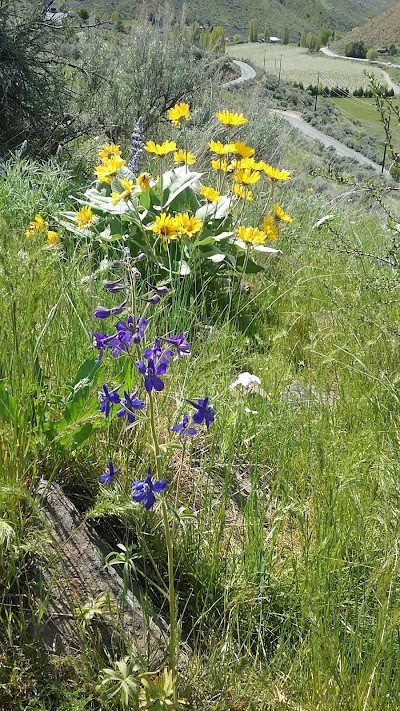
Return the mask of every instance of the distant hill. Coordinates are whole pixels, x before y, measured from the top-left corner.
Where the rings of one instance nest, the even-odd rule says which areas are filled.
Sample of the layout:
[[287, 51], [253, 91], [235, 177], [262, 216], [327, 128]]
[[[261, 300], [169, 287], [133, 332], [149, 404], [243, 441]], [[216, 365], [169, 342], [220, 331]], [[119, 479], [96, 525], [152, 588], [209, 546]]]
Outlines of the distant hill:
[[389, 9], [365, 24], [357, 27], [343, 37], [339, 42], [331, 46], [340, 53], [344, 52], [347, 45], [355, 41], [363, 40], [367, 46], [377, 47], [388, 47], [392, 44], [397, 45], [400, 49], [400, 2], [397, 2], [395, 6]]
[[[271, 33], [279, 36], [287, 25], [291, 33], [291, 39], [296, 40], [301, 32], [318, 32], [325, 27], [346, 32], [393, 6], [399, 0], [189, 0], [185, 3], [181, 0], [168, 0], [178, 19], [182, 14], [182, 6], [187, 5], [186, 17], [189, 23], [195, 21], [204, 26], [224, 25], [228, 35], [241, 34], [246, 39], [251, 18], [257, 17], [259, 25], [259, 32], [263, 32], [265, 23], [268, 23]], [[72, 8], [84, 7], [100, 16], [118, 12], [122, 19], [133, 19], [140, 12], [146, 16], [153, 12], [157, 13], [164, 3], [154, 0], [67, 0], [67, 5]]]

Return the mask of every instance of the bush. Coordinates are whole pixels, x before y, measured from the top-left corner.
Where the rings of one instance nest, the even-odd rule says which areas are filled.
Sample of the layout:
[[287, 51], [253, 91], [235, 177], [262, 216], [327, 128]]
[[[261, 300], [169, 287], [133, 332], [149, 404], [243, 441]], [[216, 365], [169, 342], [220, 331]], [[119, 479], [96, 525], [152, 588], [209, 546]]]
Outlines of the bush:
[[[27, 11], [10, 2], [0, 3], [0, 86], [1, 100], [0, 123], [0, 138], [2, 149], [9, 149], [28, 139], [31, 148], [45, 146], [49, 148], [61, 141], [69, 129], [65, 119], [67, 97], [66, 80], [61, 67], [52, 51], [54, 40], [55, 26], [44, 18], [49, 3], [42, 0], [36, 0]], [[64, 32], [62, 28], [56, 27], [57, 41], [61, 43]]]
[[86, 41], [82, 50], [82, 64], [85, 68], [85, 74], [80, 76], [77, 92], [78, 96], [75, 110], [81, 112], [91, 124], [91, 131], [104, 131], [114, 140], [119, 141], [123, 137], [128, 138], [137, 119], [142, 115], [146, 123], [145, 128], [155, 124], [166, 111], [177, 102], [190, 99], [206, 81], [204, 69], [208, 59], [204, 59], [200, 52], [184, 41], [172, 42], [159, 30], [148, 25], [141, 25], [131, 33], [129, 44], [116, 46], [103, 41], [100, 46], [99, 36]]

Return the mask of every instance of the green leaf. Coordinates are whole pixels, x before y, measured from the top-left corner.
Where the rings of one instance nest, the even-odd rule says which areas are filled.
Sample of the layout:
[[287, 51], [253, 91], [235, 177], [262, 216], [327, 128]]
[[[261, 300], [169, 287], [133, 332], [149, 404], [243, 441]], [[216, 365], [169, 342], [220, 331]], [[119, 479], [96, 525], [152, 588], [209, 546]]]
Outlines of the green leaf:
[[0, 417], [7, 422], [11, 423], [15, 414], [15, 401], [11, 394], [7, 390], [4, 381], [0, 381]]

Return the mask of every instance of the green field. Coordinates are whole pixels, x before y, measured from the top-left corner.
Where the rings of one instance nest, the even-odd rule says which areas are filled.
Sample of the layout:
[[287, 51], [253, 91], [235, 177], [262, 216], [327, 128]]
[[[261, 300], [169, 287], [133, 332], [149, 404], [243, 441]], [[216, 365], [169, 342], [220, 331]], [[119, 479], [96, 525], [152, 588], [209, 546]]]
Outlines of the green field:
[[[345, 86], [351, 89], [368, 85], [369, 79], [364, 73], [364, 66], [344, 59], [333, 59], [321, 54], [311, 54], [307, 49], [298, 47], [294, 45], [275, 45], [260, 43], [246, 43], [227, 47], [227, 54], [236, 59], [249, 60], [256, 66], [270, 74], [278, 74], [281, 61], [281, 77], [287, 81], [300, 81], [307, 85], [311, 83], [316, 85], [319, 73], [321, 84], [329, 86]], [[374, 68], [374, 72], [381, 78], [382, 74], [378, 68]]]
[[[347, 117], [358, 120], [362, 125], [366, 132], [384, 140], [385, 136], [383, 127], [380, 119], [380, 115], [375, 106], [374, 99], [370, 99], [353, 97], [347, 98], [338, 98], [330, 99], [333, 103], [345, 113]], [[400, 126], [394, 126], [393, 129], [394, 145], [400, 151]]]

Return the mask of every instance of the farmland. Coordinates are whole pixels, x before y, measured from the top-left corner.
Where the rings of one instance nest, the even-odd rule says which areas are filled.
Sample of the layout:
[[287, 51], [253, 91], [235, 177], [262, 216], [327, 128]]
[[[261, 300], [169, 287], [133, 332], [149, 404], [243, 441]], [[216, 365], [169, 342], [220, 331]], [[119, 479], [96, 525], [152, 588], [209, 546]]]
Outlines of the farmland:
[[[233, 58], [251, 62], [257, 67], [264, 70], [269, 74], [279, 75], [279, 68], [281, 62], [281, 76], [284, 80], [294, 82], [302, 82], [306, 85], [317, 83], [319, 73], [321, 85], [347, 87], [351, 90], [368, 84], [368, 78], [364, 72], [365, 68], [362, 63], [350, 62], [344, 59], [332, 59], [321, 54], [312, 54], [306, 49], [291, 45], [284, 46], [259, 43], [246, 43], [227, 47], [228, 54]], [[379, 69], [374, 69], [375, 73], [382, 78], [384, 77]]]
[[[356, 120], [360, 122], [362, 127], [368, 135], [372, 135], [384, 140], [384, 130], [380, 120], [380, 116], [375, 106], [374, 100], [365, 98], [361, 99], [354, 97], [344, 98], [340, 97], [329, 100], [344, 112], [346, 116]], [[393, 130], [394, 145], [400, 151], [400, 129], [396, 125]]]

